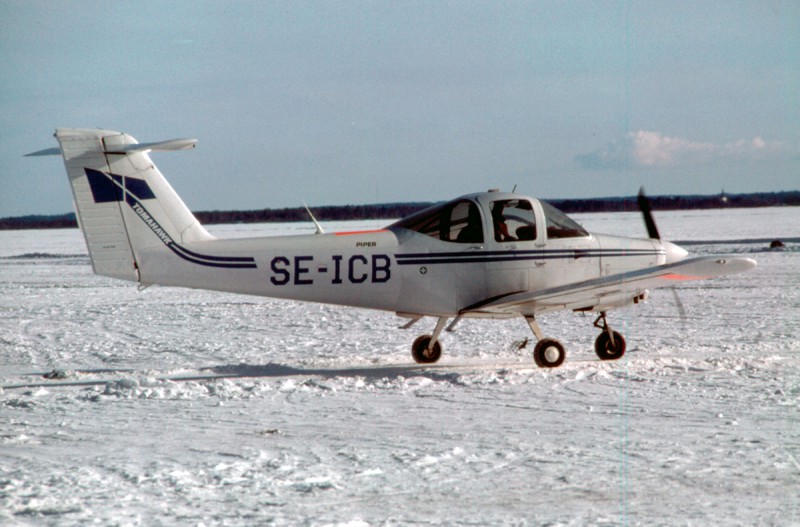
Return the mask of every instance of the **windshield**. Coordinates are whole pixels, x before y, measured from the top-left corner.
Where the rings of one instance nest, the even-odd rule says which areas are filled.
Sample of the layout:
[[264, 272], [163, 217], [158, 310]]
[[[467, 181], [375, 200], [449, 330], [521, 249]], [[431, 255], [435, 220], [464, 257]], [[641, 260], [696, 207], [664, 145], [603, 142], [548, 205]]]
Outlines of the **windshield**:
[[429, 208], [402, 220], [392, 225], [394, 227], [402, 227], [443, 241], [459, 243], [483, 243], [483, 232], [481, 215], [476, 204], [466, 199]]
[[549, 239], [561, 238], [584, 237], [588, 237], [589, 233], [573, 220], [565, 214], [548, 203], [544, 201], [540, 201], [545, 215], [547, 226], [547, 235]]

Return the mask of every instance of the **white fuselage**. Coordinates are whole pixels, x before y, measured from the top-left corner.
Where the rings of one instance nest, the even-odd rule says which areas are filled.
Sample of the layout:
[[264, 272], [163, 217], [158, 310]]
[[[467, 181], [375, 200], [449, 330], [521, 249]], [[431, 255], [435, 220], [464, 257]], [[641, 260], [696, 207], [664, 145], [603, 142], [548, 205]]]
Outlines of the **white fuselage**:
[[544, 289], [665, 263], [667, 253], [660, 242], [598, 235], [579, 238], [501, 243], [489, 240], [482, 244], [468, 245], [446, 243], [397, 226], [385, 229], [365, 232], [223, 240], [194, 243], [183, 247], [193, 253], [253, 258], [254, 266], [245, 268], [209, 266], [177, 258], [172, 253], [161, 250], [140, 251], [138, 257], [141, 282], [215, 290], [282, 298], [345, 305], [414, 314], [454, 316], [466, 308], [485, 299], [512, 293]]

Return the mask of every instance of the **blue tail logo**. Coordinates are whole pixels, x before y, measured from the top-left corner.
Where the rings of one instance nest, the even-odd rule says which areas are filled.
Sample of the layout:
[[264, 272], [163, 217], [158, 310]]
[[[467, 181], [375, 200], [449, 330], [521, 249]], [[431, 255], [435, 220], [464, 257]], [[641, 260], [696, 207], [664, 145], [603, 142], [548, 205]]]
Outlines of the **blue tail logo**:
[[126, 194], [128, 203], [132, 205], [131, 201], [135, 198], [139, 200], [155, 199], [155, 196], [146, 181], [137, 178], [120, 176], [115, 174], [109, 174], [93, 169], [85, 168], [85, 172], [90, 186], [95, 203], [121, 202], [123, 198], [123, 194]]
[[173, 240], [167, 232], [147, 210], [140, 200], [156, 199], [155, 195], [145, 180], [131, 177], [107, 173], [89, 168], [84, 168], [95, 203], [105, 203], [122, 202], [124, 194], [125, 201], [137, 215], [164, 244], [168, 248], [175, 254], [186, 261], [209, 267], [234, 268], [257, 268], [254, 257], [236, 257], [205, 255], [188, 250]]

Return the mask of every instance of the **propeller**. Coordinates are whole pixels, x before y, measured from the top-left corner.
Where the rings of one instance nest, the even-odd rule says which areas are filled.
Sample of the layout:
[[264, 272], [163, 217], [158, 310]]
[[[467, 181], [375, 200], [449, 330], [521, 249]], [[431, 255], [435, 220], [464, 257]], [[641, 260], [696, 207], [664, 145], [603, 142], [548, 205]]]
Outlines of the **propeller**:
[[661, 238], [652, 215], [652, 211], [649, 200], [645, 194], [643, 185], [639, 191], [637, 198], [639, 208], [642, 213], [647, 230], [649, 238], [660, 240]]
[[[637, 198], [638, 207], [642, 213], [646, 228], [648, 233], [648, 237], [652, 239], [661, 240], [661, 238], [653, 217], [649, 199], [645, 194], [644, 187], [641, 186]], [[669, 287], [672, 293], [675, 306], [678, 312], [680, 322], [683, 331], [686, 331], [686, 312], [676, 287]]]

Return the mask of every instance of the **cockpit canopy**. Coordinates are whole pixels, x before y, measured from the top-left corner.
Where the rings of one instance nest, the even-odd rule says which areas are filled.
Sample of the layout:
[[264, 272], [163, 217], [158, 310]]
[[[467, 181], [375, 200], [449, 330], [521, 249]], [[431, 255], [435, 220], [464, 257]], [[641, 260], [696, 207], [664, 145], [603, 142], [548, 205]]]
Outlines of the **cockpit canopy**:
[[401, 227], [424, 234], [443, 241], [462, 243], [483, 243], [484, 239], [482, 217], [476, 203], [467, 199], [460, 199], [441, 205], [433, 206], [407, 217], [392, 225], [392, 227]]
[[501, 243], [565, 238], [588, 237], [589, 233], [565, 214], [546, 202], [510, 194], [487, 193], [470, 196], [466, 196], [443, 204], [433, 206], [405, 218], [390, 226], [408, 229], [447, 242], [471, 244], [481, 244], [488, 240]]

